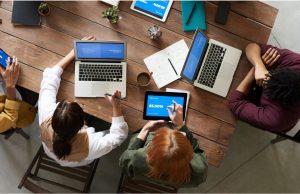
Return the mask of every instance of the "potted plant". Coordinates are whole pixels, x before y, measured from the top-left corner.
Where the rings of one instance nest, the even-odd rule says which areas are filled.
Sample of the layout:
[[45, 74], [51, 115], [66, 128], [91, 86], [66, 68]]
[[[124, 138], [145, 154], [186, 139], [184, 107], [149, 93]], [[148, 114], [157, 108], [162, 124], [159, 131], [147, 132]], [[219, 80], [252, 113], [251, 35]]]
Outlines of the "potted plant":
[[50, 12], [50, 8], [48, 4], [49, 3], [43, 2], [41, 2], [38, 8], [38, 11], [40, 15], [45, 16], [49, 14]]
[[107, 10], [102, 12], [103, 18], [107, 18], [108, 19], [110, 23], [115, 24], [118, 22], [119, 18], [118, 14], [119, 12], [119, 10], [117, 6], [113, 6], [107, 9]]

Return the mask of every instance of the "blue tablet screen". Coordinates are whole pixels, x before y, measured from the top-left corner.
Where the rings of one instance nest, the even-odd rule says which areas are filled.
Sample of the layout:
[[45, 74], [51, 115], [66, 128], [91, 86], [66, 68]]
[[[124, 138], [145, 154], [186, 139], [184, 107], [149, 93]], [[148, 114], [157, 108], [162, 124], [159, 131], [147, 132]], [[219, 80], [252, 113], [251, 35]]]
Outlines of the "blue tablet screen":
[[148, 98], [147, 103], [146, 116], [168, 117], [169, 117], [168, 110], [167, 112], [167, 107], [169, 106], [173, 107], [174, 105], [173, 100], [178, 104], [180, 104], [183, 108], [184, 102], [184, 97], [172, 96], [165, 96], [153, 95], [149, 95]]
[[[6, 62], [9, 56], [1, 49], [0, 50], [0, 63], [3, 67], [4, 68], [6, 69], [7, 65], [7, 62]], [[12, 62], [12, 58], [10, 58], [10, 65]]]
[[169, 0], [136, 0], [136, 2], [134, 8], [141, 11], [151, 15], [158, 18], [162, 19], [163, 18], [168, 6], [169, 2]]
[[107, 59], [124, 60], [125, 48], [125, 47], [124, 43], [111, 43], [91, 42], [78, 42], [76, 43], [76, 47], [77, 55], [78, 59]]
[[206, 45], [207, 39], [202, 33], [198, 32], [197, 31], [196, 37], [195, 35], [194, 41], [189, 54], [187, 57], [187, 60], [182, 74], [188, 78], [190, 80], [192, 80], [197, 72], [196, 72], [200, 59], [202, 55], [205, 50], [204, 49]]

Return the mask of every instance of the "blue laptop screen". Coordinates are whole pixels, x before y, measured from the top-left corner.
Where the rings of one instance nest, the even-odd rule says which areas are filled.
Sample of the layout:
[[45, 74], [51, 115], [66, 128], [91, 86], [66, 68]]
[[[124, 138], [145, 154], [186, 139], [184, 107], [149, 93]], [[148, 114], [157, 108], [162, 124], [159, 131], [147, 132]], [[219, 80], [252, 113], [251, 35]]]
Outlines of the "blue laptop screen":
[[196, 37], [195, 35], [194, 41], [189, 54], [183, 71], [183, 75], [185, 76], [190, 80], [192, 80], [197, 72], [196, 71], [200, 60], [203, 52], [205, 52], [205, 50], [204, 50], [206, 45], [207, 39], [201, 32], [197, 32]]
[[76, 47], [77, 55], [78, 59], [107, 59], [120, 60], [124, 60], [124, 53], [125, 55], [124, 47], [125, 47], [124, 43], [110, 43], [92, 42], [78, 42], [76, 43]]
[[161, 19], [163, 18], [168, 6], [169, 2], [168, 0], [137, 0], [134, 7], [135, 9], [139, 10], [156, 17]]
[[184, 97], [168, 96], [150, 95], [148, 97], [146, 113], [146, 116], [151, 116], [168, 117], [169, 115], [167, 109], [168, 105], [172, 107], [174, 105], [173, 100], [178, 104], [182, 106], [183, 108], [184, 102]]

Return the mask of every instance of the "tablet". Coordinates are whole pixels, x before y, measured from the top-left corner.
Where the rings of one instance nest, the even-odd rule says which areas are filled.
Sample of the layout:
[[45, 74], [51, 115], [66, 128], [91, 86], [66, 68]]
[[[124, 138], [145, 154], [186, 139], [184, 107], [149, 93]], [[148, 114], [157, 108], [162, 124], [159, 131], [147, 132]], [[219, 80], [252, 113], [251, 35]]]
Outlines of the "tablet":
[[7, 62], [6, 62], [9, 56], [10, 59], [10, 64], [12, 64], [12, 58], [0, 48], [0, 64], [5, 70], [7, 66]]
[[148, 16], [163, 22], [165, 22], [171, 7], [173, 0], [134, 0], [131, 6], [131, 9]]
[[167, 109], [167, 107], [173, 107], [174, 105], [173, 101], [182, 106], [183, 110], [183, 120], [185, 120], [185, 114], [187, 98], [187, 93], [163, 92], [147, 91], [145, 95], [144, 107], [143, 118], [145, 120], [161, 120], [170, 121], [169, 115]]

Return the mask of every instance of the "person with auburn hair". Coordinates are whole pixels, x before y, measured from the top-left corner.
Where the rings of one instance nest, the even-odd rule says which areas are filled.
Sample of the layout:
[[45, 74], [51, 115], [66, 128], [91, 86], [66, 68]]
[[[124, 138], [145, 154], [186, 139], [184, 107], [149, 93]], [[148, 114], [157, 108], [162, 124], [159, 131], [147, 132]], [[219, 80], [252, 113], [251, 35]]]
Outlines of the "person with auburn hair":
[[[46, 68], [43, 74], [38, 105], [39, 122], [41, 129], [41, 136], [42, 144], [46, 154], [51, 158], [57, 161], [60, 165], [73, 167], [76, 166], [82, 166], [90, 163], [95, 159], [105, 155], [118, 146], [127, 138], [128, 132], [128, 126], [124, 119], [118, 98], [121, 98], [121, 93], [117, 90], [112, 97], [106, 95], [106, 99], [112, 106], [113, 111], [112, 124], [109, 131], [95, 132], [95, 128], [86, 126], [84, 119], [85, 117], [84, 112], [80, 105], [76, 102], [72, 102], [65, 100], [57, 103], [56, 98], [60, 83], [63, 71], [74, 58], [74, 50], [71, 50], [66, 57], [65, 57], [52, 68]], [[83, 37], [83, 40], [95, 40], [93, 36]]]
[[248, 59], [253, 66], [244, 79], [237, 88], [231, 95], [229, 101], [229, 105], [232, 111], [239, 119], [259, 128], [266, 130], [283, 133], [288, 131], [296, 125], [300, 117], [300, 54], [291, 51], [286, 49], [281, 49], [268, 45], [259, 45], [254, 43], [250, 43], [245, 50]]
[[171, 185], [177, 187], [195, 187], [206, 180], [208, 166], [205, 154], [199, 147], [197, 140], [183, 123], [183, 118], [182, 107], [175, 102], [175, 110], [171, 107], [172, 111], [168, 108], [171, 123], [167, 123], [161, 120], [157, 121], [150, 121], [141, 129], [139, 133], [135, 133], [131, 138], [129, 145], [127, 149], [120, 158], [119, 163], [125, 174], [134, 180], [139, 180], [152, 181], [163, 184]]

